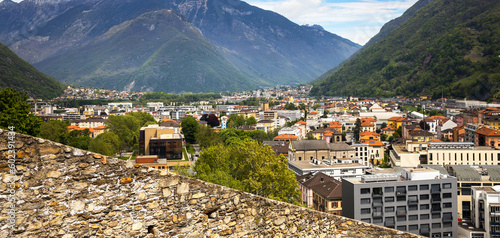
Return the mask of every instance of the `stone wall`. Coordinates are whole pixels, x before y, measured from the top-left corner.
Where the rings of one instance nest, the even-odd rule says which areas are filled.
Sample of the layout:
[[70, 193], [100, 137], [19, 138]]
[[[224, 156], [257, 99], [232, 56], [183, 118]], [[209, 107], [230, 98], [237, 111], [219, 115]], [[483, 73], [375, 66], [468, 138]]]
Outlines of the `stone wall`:
[[[122, 161], [26, 135], [16, 134], [9, 138], [8, 130], [0, 130], [0, 205], [0, 237], [200, 237], [283, 237], [287, 236], [300, 237], [416, 237], [415, 235], [401, 232], [272, 200], [221, 186], [136, 165], [130, 162]], [[13, 151], [16, 155], [15, 160], [8, 160]], [[15, 215], [15, 220], [9, 219]]]

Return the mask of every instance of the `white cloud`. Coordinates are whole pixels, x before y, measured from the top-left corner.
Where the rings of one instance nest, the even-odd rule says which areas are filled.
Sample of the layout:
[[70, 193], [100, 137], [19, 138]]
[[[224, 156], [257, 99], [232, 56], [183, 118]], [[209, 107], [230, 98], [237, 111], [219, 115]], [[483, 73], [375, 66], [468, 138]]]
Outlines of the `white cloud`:
[[364, 44], [377, 33], [383, 24], [399, 16], [418, 0], [333, 0], [246, 0], [249, 4], [257, 6], [264, 9], [274, 11], [299, 24], [317, 24], [321, 25], [327, 30], [360, 44]]

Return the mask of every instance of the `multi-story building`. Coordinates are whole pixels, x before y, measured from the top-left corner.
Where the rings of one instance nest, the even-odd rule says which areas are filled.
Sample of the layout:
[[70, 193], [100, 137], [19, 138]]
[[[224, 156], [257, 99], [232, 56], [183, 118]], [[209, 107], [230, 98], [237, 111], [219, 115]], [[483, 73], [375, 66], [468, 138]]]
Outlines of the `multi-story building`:
[[485, 233], [485, 238], [500, 238], [500, 186], [486, 187], [472, 187], [472, 222], [476, 228], [484, 229]]
[[177, 160], [182, 159], [182, 147], [183, 149], [182, 137], [180, 133], [180, 127], [169, 127], [154, 125], [150, 125], [147, 127], [143, 127], [140, 129], [139, 144], [139, 153], [142, 155], [157, 155], [159, 159]]
[[352, 147], [354, 147], [355, 151], [355, 156], [361, 159], [362, 160], [364, 165], [374, 164], [383, 162], [382, 161], [384, 156], [384, 143], [383, 143], [379, 141], [366, 141], [365, 143], [359, 144], [353, 144]]
[[365, 175], [360, 178], [347, 178], [342, 181], [342, 212], [343, 216], [399, 230], [430, 237], [458, 237], [457, 229], [458, 225], [456, 214], [457, 209], [456, 200], [456, 178], [441, 174], [438, 170], [428, 169], [403, 169], [401, 173], [370, 175]]
[[355, 177], [361, 177], [369, 167], [358, 163], [334, 163], [328, 159], [322, 162], [318, 160], [308, 161], [289, 161], [288, 164], [289, 169], [293, 171], [297, 176], [301, 176], [309, 173], [314, 174], [320, 172], [340, 181], [342, 178]]
[[486, 146], [476, 146], [471, 142], [429, 142], [427, 150], [427, 164], [444, 165], [500, 165], [499, 157], [500, 151], [494, 148]]

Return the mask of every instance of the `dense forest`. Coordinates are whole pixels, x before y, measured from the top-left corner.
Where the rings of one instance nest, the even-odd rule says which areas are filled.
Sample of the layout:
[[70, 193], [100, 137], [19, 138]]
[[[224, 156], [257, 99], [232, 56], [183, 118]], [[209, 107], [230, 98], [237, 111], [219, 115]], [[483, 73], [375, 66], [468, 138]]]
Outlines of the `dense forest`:
[[52, 78], [40, 72], [28, 63], [19, 57], [17, 55], [4, 45], [0, 43], [0, 88], [12, 87], [22, 91], [26, 91], [30, 97], [47, 99], [51, 99], [59, 96], [63, 93], [64, 85]]
[[346, 63], [337, 71], [322, 81], [315, 84], [311, 92], [312, 95], [350, 96], [378, 96], [383, 97], [399, 95], [411, 96], [422, 95], [431, 95], [435, 97], [440, 97], [442, 93], [447, 97], [491, 100], [500, 96], [499, 86], [500, 80], [500, 17], [500, 1], [480, 0], [476, 1], [458, 0], [436, 0], [422, 8], [382, 40], [370, 46], [364, 51]]

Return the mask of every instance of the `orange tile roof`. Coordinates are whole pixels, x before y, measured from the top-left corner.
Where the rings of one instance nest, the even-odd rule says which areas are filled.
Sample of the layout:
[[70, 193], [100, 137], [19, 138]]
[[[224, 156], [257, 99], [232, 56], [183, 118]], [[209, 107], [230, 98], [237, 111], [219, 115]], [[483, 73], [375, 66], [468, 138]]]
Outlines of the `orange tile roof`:
[[282, 134], [280, 135], [279, 135], [273, 138], [274, 141], [279, 140], [298, 140], [298, 137], [294, 135], [288, 134]]
[[370, 140], [371, 141], [367, 141], [362, 144], [367, 144], [371, 146], [385, 146], [385, 144], [383, 142]]
[[478, 135], [479, 134], [486, 136], [500, 136], [500, 131], [492, 129], [485, 127], [483, 127], [475, 131]]
[[307, 125], [307, 123], [302, 120], [301, 120], [296, 123], [302, 125]]
[[72, 126], [68, 126], [67, 129], [71, 130], [79, 128], [79, 126], [73, 125]]
[[331, 131], [325, 131], [323, 134], [323, 136], [333, 136], [333, 132]]
[[444, 142], [442, 140], [438, 139], [434, 139], [430, 141], [428, 142]]
[[315, 111], [309, 113], [310, 115], [314, 115], [319, 114]]
[[374, 118], [368, 117], [364, 118], [359, 119], [363, 122], [364, 121], [372, 122], [374, 122], [378, 121]]
[[384, 128], [382, 128], [382, 130], [387, 131], [393, 131], [397, 130], [393, 128], [394, 127], [388, 126]]
[[361, 136], [372, 135], [376, 136], [380, 136], [381, 135], [375, 132], [365, 131], [358, 134]]
[[387, 120], [389, 121], [402, 121], [406, 119], [402, 117], [401, 117], [392, 117]]
[[337, 121], [333, 121], [335, 122], [331, 122], [329, 123], [330, 127], [342, 127], [342, 123], [341, 123]]
[[361, 125], [361, 127], [371, 127], [374, 125], [370, 122], [364, 121], [366, 122], [362, 122]]

